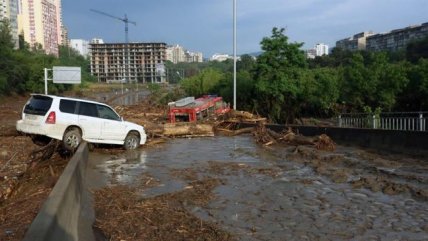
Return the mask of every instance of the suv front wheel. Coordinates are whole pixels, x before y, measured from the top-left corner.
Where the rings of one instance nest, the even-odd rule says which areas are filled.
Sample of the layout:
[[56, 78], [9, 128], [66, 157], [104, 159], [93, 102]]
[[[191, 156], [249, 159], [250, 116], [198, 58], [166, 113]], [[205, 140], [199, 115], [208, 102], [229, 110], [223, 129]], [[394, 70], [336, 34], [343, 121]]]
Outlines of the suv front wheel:
[[65, 133], [63, 137], [63, 144], [66, 149], [70, 151], [73, 151], [77, 149], [82, 140], [82, 137], [79, 130], [76, 128], [69, 128]]
[[140, 139], [137, 133], [131, 132], [126, 137], [124, 143], [124, 148], [127, 150], [133, 150], [137, 148], [140, 144]]

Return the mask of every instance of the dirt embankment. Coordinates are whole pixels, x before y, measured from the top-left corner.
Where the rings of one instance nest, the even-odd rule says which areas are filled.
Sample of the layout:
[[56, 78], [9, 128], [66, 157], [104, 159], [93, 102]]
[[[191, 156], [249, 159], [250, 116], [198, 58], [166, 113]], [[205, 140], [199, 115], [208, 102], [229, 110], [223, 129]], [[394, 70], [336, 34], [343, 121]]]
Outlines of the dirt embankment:
[[0, 148], [0, 240], [22, 240], [25, 233], [31, 223], [62, 172], [67, 162], [67, 158], [60, 157], [57, 153], [48, 160], [40, 160], [41, 153], [34, 153], [41, 147], [33, 144], [31, 138], [17, 134], [15, 125], [17, 120], [20, 119], [21, 111], [25, 103], [28, 99], [28, 96], [11, 96], [1, 98], [0, 110]]

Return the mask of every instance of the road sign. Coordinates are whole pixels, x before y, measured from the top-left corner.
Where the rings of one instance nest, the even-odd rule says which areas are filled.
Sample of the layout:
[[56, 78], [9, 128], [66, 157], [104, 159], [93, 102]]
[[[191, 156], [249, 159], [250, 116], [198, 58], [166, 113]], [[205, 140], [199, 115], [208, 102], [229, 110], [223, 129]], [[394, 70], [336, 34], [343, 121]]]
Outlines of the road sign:
[[54, 66], [53, 69], [53, 83], [66, 84], [80, 84], [81, 82], [81, 67], [72, 67], [58, 66]]

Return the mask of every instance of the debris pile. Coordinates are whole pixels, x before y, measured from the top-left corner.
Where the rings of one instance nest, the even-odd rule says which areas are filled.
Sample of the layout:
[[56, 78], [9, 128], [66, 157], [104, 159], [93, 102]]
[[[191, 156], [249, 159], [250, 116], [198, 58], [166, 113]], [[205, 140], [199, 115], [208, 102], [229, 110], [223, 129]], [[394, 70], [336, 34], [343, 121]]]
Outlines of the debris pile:
[[304, 136], [294, 131], [290, 128], [282, 133], [277, 133], [266, 127], [267, 119], [251, 113], [243, 111], [237, 111], [233, 110], [220, 118], [206, 119], [201, 122], [195, 123], [181, 122], [171, 124], [167, 123], [167, 107], [162, 107], [151, 102], [149, 98], [136, 105], [130, 106], [119, 106], [115, 108], [125, 119], [139, 124], [145, 126], [149, 138], [149, 142], [159, 138], [172, 137], [191, 137], [212, 136], [216, 133], [228, 136], [234, 136], [246, 133], [252, 133], [256, 141], [264, 146], [268, 146], [279, 143], [296, 146], [303, 145], [313, 146], [319, 150], [335, 151], [335, 143], [331, 138], [324, 134], [317, 136]]
[[[330, 137], [324, 134], [317, 136], [304, 136], [296, 132], [289, 128], [281, 133], [278, 133], [266, 127], [266, 119], [257, 117], [245, 112], [233, 112], [238, 113], [240, 117], [244, 116], [247, 125], [245, 125], [234, 117], [225, 121], [218, 123], [215, 127], [216, 132], [224, 135], [231, 136], [246, 133], [252, 133], [257, 143], [259, 143], [265, 146], [269, 146], [274, 144], [281, 143], [294, 146], [305, 145], [314, 146], [317, 150], [334, 151], [336, 145]], [[250, 123], [256, 123], [256, 127], [247, 127], [251, 117], [254, 117]]]
[[202, 220], [191, 213], [187, 208], [188, 205], [195, 205], [202, 206], [207, 204], [213, 196], [212, 190], [220, 184], [220, 180], [210, 178], [191, 182], [183, 191], [143, 199], [137, 194], [136, 190], [126, 186], [107, 187], [95, 192], [96, 221], [95, 227], [108, 236], [106, 240], [213, 240], [233, 240], [232, 235], [220, 229], [216, 224]]

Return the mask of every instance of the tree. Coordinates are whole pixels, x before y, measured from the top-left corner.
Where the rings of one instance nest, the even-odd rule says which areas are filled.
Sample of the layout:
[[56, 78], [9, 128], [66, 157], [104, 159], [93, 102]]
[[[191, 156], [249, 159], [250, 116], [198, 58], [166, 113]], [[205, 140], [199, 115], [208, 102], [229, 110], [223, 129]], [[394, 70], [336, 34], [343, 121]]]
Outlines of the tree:
[[239, 61], [237, 61], [237, 70], [240, 71], [250, 71], [254, 68], [255, 64], [255, 58], [247, 54], [245, 54], [241, 56]]
[[256, 100], [255, 106], [263, 115], [267, 116], [272, 120], [278, 122], [292, 122], [298, 113], [299, 104], [297, 102], [300, 89], [301, 79], [306, 68], [306, 61], [304, 52], [299, 49], [304, 43], [288, 43], [288, 37], [284, 35], [284, 29], [273, 28], [271, 37], [265, 37], [261, 42], [261, 46], [263, 53], [258, 57], [254, 70], [256, 96], [254, 96]]
[[0, 50], [2, 51], [6, 50], [11, 51], [14, 47], [15, 44], [14, 43], [13, 38], [11, 32], [10, 24], [8, 19], [6, 18], [2, 19], [4, 20], [0, 20]]
[[335, 107], [340, 95], [339, 85], [340, 87], [340, 79], [339, 74], [337, 69], [333, 68], [318, 68], [310, 71], [306, 77], [302, 79], [302, 84], [300, 98], [299, 98], [301, 113], [305, 116], [329, 116], [336, 111]]
[[404, 68], [407, 69], [407, 77], [409, 81], [407, 85], [403, 88], [403, 92], [398, 96], [398, 107], [400, 111], [426, 111], [428, 108], [428, 59], [421, 58], [417, 63], [413, 65], [409, 64]]
[[410, 62], [415, 63], [416, 63], [422, 58], [428, 59], [428, 36], [424, 38], [419, 40], [413, 41], [408, 44], [406, 48], [406, 57]]
[[212, 68], [203, 69], [199, 74], [189, 78], [187, 78], [181, 81], [181, 85], [185, 90], [187, 94], [193, 96], [197, 97], [201, 96], [205, 94], [209, 94], [220, 81], [224, 78], [224, 74], [217, 70]]

